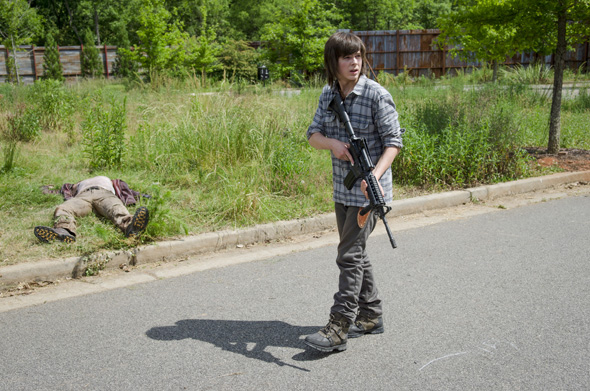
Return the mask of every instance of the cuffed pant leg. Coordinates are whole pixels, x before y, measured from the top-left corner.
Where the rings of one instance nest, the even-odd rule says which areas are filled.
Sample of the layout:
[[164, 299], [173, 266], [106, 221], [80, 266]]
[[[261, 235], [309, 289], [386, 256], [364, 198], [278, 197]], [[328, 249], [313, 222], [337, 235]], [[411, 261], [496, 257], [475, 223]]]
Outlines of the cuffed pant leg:
[[346, 317], [352, 322], [356, 317], [359, 307], [361, 312], [378, 316], [382, 315], [382, 307], [377, 288], [375, 284], [372, 267], [366, 251], [366, 242], [375, 225], [376, 217], [373, 213], [368, 219], [363, 229], [359, 228], [357, 221], [358, 207], [348, 207], [341, 204], [336, 204], [335, 208], [340, 240], [338, 248], [337, 264], [340, 270], [339, 281], [339, 290], [334, 296], [334, 304], [331, 310], [332, 313], [340, 313]]

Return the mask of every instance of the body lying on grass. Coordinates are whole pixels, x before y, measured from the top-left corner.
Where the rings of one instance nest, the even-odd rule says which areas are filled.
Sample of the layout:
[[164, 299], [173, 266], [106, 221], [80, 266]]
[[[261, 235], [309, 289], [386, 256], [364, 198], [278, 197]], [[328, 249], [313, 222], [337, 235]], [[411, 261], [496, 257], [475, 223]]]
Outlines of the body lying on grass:
[[[145, 207], [139, 207], [132, 216], [125, 206], [135, 204], [141, 195], [137, 192], [130, 189], [126, 183], [119, 179], [110, 179], [104, 176], [91, 177], [75, 184], [64, 184], [59, 191], [64, 197], [65, 201], [55, 209], [53, 227], [39, 226], [34, 227], [34, 234], [40, 241], [49, 243], [57, 240], [66, 243], [73, 243], [76, 239], [76, 218], [85, 216], [93, 212], [108, 219], [116, 226], [122, 230], [126, 237], [138, 237], [146, 228], [149, 221], [149, 210]], [[59, 192], [55, 190], [45, 189], [46, 192]]]

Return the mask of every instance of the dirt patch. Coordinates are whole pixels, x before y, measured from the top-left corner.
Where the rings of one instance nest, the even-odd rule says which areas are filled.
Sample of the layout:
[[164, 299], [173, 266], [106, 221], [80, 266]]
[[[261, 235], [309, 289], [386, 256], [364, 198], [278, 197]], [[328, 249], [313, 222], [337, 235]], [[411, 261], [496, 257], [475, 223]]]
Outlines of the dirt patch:
[[558, 154], [548, 154], [546, 148], [527, 148], [528, 153], [536, 159], [538, 164], [544, 167], [558, 167], [567, 172], [590, 170], [590, 150], [572, 149], [561, 149]]

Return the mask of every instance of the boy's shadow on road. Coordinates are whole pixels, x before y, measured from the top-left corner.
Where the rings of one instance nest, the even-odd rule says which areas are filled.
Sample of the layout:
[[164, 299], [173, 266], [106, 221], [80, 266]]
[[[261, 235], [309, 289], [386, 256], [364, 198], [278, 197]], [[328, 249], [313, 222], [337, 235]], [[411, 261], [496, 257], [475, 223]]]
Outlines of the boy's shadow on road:
[[[279, 321], [243, 321], [200, 319], [179, 320], [174, 326], [153, 327], [145, 333], [148, 337], [155, 340], [166, 341], [180, 340], [190, 338], [213, 344], [221, 349], [282, 366], [289, 366], [306, 371], [310, 370], [285, 363], [280, 359], [265, 351], [266, 347], [270, 346], [302, 349], [305, 345], [299, 337], [317, 332], [320, 328], [319, 326], [311, 327], [293, 326], [287, 323]], [[325, 357], [328, 355], [312, 349], [308, 349], [292, 358], [297, 361], [311, 361]]]

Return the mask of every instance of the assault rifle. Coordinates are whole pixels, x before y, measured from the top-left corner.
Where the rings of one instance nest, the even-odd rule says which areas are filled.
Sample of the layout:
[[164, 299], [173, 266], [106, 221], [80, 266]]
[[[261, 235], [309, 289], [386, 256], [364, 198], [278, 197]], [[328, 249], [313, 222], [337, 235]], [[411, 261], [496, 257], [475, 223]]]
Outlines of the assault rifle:
[[391, 244], [394, 249], [397, 245], [388, 225], [385, 215], [391, 210], [390, 206], [386, 205], [377, 180], [372, 170], [376, 167], [369, 156], [367, 144], [365, 139], [357, 136], [354, 132], [347, 113], [339, 93], [337, 93], [329, 106], [338, 114], [340, 121], [344, 124], [349, 137], [350, 151], [354, 161], [352, 168], [344, 179], [344, 184], [348, 190], [351, 190], [359, 178], [363, 180], [367, 183], [367, 193], [369, 197], [369, 204], [360, 211], [360, 215], [363, 216], [374, 210], [378, 217], [383, 221]]

